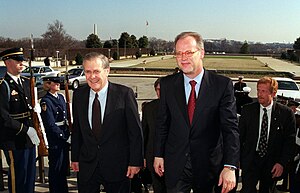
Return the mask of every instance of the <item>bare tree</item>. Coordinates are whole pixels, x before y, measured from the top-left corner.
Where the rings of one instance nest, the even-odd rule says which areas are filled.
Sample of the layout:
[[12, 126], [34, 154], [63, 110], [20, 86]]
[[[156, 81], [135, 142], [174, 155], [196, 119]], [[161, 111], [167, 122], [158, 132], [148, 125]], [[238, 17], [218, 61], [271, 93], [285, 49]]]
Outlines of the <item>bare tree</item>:
[[46, 32], [43, 34], [42, 35], [42, 41], [43, 49], [48, 49], [50, 53], [48, 54], [53, 55], [55, 55], [55, 52], [58, 50], [63, 53], [67, 50], [67, 49], [72, 48], [76, 41], [68, 34], [66, 32], [63, 27], [63, 23], [58, 20], [55, 20], [53, 24], [48, 24], [48, 28]]

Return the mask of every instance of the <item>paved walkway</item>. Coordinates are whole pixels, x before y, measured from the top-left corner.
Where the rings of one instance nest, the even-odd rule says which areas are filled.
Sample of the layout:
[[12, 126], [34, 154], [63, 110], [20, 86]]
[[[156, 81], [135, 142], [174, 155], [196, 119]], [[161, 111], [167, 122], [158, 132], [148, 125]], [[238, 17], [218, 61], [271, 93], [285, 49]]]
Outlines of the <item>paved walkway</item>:
[[295, 78], [300, 78], [300, 64], [288, 62], [281, 60], [269, 57], [256, 57], [257, 59], [263, 63], [268, 65], [271, 68], [276, 71], [281, 72], [290, 72], [294, 74], [295, 74]]
[[133, 66], [139, 64], [146, 63], [150, 62], [157, 61], [164, 59], [168, 59], [173, 57], [173, 55], [166, 55], [164, 56], [158, 56], [143, 58], [133, 59], [112, 61], [114, 62], [110, 63], [110, 67], [128, 67]]

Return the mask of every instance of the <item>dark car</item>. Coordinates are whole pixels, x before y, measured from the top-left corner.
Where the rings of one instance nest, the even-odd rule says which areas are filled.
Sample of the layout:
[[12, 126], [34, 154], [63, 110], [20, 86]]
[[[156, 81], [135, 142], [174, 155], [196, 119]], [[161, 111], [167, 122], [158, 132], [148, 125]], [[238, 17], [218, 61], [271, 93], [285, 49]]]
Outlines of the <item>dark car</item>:
[[0, 78], [4, 77], [4, 75], [5, 75], [7, 70], [6, 66], [0, 66]]

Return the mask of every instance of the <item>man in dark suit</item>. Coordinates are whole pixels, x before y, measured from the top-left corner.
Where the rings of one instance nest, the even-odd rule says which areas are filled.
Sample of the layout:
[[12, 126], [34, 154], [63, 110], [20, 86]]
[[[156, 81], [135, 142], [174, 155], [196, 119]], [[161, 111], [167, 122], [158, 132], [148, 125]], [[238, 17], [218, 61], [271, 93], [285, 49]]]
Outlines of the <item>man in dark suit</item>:
[[215, 184], [222, 185], [222, 192], [227, 192], [234, 188], [236, 184], [235, 177], [235, 170], [237, 167], [239, 159], [239, 134], [238, 130], [236, 108], [233, 89], [233, 83], [229, 78], [204, 70], [202, 61], [204, 57], [204, 45], [202, 37], [198, 33], [192, 32], [183, 32], [177, 36], [175, 40], [176, 56], [177, 63], [181, 71], [175, 74], [162, 78], [160, 84], [161, 88], [159, 113], [157, 119], [157, 125], [155, 134], [154, 153], [155, 158], [154, 162], [154, 166], [156, 173], [161, 176], [165, 175], [166, 184], [168, 192], [190, 192], [191, 188], [195, 192], [200, 192], [211, 193]]
[[31, 116], [33, 108], [31, 106], [30, 82], [27, 78], [19, 76], [23, 69], [23, 48], [11, 48], [0, 53], [0, 56], [4, 62], [7, 68], [7, 72], [2, 80], [0, 80], [0, 148], [4, 151], [9, 168], [8, 179], [8, 184], [9, 192], [24, 193], [33, 193], [34, 189], [36, 170], [35, 160], [36, 158], [36, 146], [39, 145], [39, 139], [33, 125]]
[[243, 107], [239, 122], [241, 151], [241, 158], [240, 160], [242, 172], [242, 193], [256, 193], [256, 186], [259, 180], [259, 193], [269, 193], [270, 189], [274, 188], [277, 180], [283, 173], [289, 160], [292, 159], [294, 151], [295, 135], [295, 117], [291, 109], [279, 103], [273, 101], [273, 99], [276, 94], [278, 87], [277, 81], [269, 77], [262, 77], [257, 84], [257, 96], [258, 102], [248, 104]]
[[142, 126], [144, 135], [145, 145], [145, 153], [146, 167], [151, 173], [153, 189], [155, 193], [162, 193], [166, 192], [166, 188], [165, 183], [164, 176], [161, 177], [156, 174], [153, 165], [154, 156], [153, 155], [153, 145], [155, 130], [155, 125], [157, 116], [159, 109], [160, 87], [160, 79], [162, 78], [158, 78], [155, 82], [154, 84], [154, 88], [156, 92], [158, 99], [155, 99], [145, 104], [143, 108], [142, 115]]
[[238, 76], [238, 83], [237, 81], [234, 85], [234, 90], [235, 92], [239, 91], [242, 92], [244, 87], [248, 86], [247, 85], [243, 80], [244, 77], [242, 76]]
[[134, 175], [138, 173], [143, 164], [143, 142], [142, 131], [138, 111], [137, 104], [133, 90], [127, 87], [109, 82], [108, 75], [110, 70], [108, 58], [101, 54], [95, 53], [89, 53], [84, 57], [83, 65], [88, 85], [76, 90], [73, 95], [73, 117], [74, 121], [73, 126], [71, 142], [72, 150], [71, 158], [73, 170], [79, 172], [79, 193], [95, 193], [100, 191], [100, 184], [103, 184], [106, 192], [111, 193], [117, 192], [124, 193], [130, 192], [130, 180]]

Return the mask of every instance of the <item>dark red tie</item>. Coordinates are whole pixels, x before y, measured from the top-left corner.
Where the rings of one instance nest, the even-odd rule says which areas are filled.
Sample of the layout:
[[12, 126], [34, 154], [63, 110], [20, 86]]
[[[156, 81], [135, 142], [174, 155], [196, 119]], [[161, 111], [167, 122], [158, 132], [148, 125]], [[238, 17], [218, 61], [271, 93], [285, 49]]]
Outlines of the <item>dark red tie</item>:
[[192, 124], [193, 117], [196, 104], [196, 97], [195, 86], [197, 83], [196, 81], [192, 80], [189, 82], [191, 86], [191, 90], [188, 102], [188, 112], [190, 124]]
[[98, 95], [96, 92], [95, 97], [93, 102], [92, 113], [92, 130], [97, 139], [98, 141], [100, 137], [101, 125], [101, 110], [100, 103], [98, 99]]

